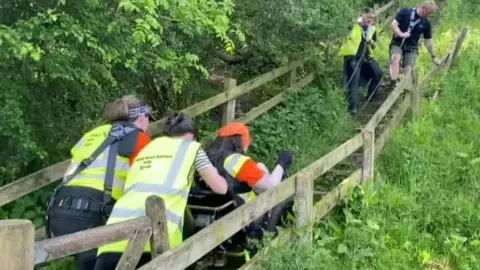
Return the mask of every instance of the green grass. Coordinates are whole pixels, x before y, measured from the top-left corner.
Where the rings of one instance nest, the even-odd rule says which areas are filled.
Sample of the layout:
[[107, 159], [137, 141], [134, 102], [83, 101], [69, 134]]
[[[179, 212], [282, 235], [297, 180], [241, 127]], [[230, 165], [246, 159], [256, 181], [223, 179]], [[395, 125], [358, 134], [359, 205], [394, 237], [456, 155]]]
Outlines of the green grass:
[[[479, 29], [472, 29], [459, 57], [448, 74], [439, 74], [424, 91], [429, 92], [441, 90], [439, 98], [434, 104], [423, 98], [421, 105], [421, 117], [418, 121], [404, 120], [404, 124], [395, 131], [376, 163], [376, 180], [370, 185], [353, 190], [349, 197], [324, 220], [315, 226], [315, 247], [277, 248], [259, 265], [258, 269], [480, 269], [480, 208], [478, 201], [480, 190], [480, 160], [478, 135], [480, 131], [480, 94], [477, 81], [480, 76], [480, 41], [475, 36]], [[455, 12], [445, 13], [446, 23], [437, 27], [435, 40], [437, 55], [443, 55], [458, 33], [460, 24], [452, 19]], [[418, 65], [421, 74], [425, 74], [432, 66], [429, 56], [422, 50]]]

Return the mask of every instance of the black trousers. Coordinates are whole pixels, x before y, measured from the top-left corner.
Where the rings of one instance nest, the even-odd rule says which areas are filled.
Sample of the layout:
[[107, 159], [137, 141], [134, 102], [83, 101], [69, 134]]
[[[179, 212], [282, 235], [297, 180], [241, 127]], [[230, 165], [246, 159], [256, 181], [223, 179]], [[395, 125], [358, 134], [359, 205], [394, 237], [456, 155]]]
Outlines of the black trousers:
[[[116, 267], [123, 253], [102, 253], [97, 259], [94, 270], [115, 270]], [[143, 253], [137, 265], [136, 269], [137, 269], [142, 266], [151, 261], [151, 254], [149, 253]]]
[[[52, 237], [56, 237], [81, 231], [100, 226], [105, 225], [106, 220], [101, 212], [84, 211], [72, 209], [65, 209], [56, 207], [52, 207], [49, 212], [49, 227]], [[66, 197], [83, 197], [99, 201], [103, 200], [103, 193], [94, 189], [79, 187], [63, 187], [58, 193], [56, 198], [60, 199]], [[93, 270], [95, 266], [95, 262], [97, 257], [97, 249], [93, 249], [74, 255], [78, 270]]]
[[[367, 98], [370, 98], [375, 99], [379, 91], [379, 85], [383, 76], [383, 72], [380, 67], [377, 61], [373, 59], [365, 60], [359, 66], [355, 72], [355, 74], [353, 74], [355, 68], [357, 64], [358, 59], [354, 56], [348, 56], [344, 58], [344, 81], [348, 103], [349, 110], [357, 109], [359, 89], [361, 78], [365, 79], [367, 82], [371, 80], [367, 93]], [[347, 87], [347, 83], [351, 79], [350, 83]]]

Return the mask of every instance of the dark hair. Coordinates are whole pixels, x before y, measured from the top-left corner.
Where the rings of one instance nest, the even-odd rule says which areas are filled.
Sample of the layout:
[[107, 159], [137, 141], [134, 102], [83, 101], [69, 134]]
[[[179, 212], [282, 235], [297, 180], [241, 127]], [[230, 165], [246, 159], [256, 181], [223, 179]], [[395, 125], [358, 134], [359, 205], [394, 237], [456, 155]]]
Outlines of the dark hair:
[[181, 112], [174, 112], [171, 116], [167, 118], [166, 122], [164, 125], [163, 131], [164, 135], [172, 137], [178, 136], [182, 136], [187, 133], [193, 133], [196, 139], [198, 136], [198, 129], [195, 123], [192, 119], [185, 115]]
[[217, 164], [222, 156], [224, 152], [228, 151], [244, 154], [242, 143], [242, 139], [241, 135], [233, 135], [235, 136], [222, 137], [218, 137], [207, 147], [206, 154], [213, 164]]

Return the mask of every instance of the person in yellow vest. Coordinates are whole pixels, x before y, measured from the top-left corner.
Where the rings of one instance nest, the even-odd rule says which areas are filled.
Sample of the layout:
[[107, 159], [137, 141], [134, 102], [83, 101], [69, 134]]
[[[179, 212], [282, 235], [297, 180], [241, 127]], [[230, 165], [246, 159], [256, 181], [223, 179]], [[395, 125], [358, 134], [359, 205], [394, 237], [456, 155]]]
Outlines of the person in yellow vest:
[[[107, 225], [116, 223], [140, 217], [146, 215], [145, 202], [149, 196], [156, 195], [162, 198], [165, 203], [169, 242], [171, 249], [182, 243], [184, 216], [188, 197], [192, 183], [194, 172], [197, 171], [204, 181], [216, 193], [224, 195], [227, 191], [227, 184], [224, 178], [220, 176], [197, 141], [198, 131], [193, 120], [181, 113], [174, 113], [165, 123], [163, 136], [155, 139], [141, 151], [134, 161], [127, 178], [124, 194], [116, 203], [108, 220]], [[97, 261], [95, 270], [107, 270], [115, 268], [128, 244], [128, 239], [99, 247]], [[151, 246], [147, 244], [137, 266], [142, 266], [151, 260]]]
[[365, 8], [361, 16], [353, 26], [347, 38], [341, 47], [340, 51], [340, 55], [344, 57], [344, 80], [349, 110], [352, 115], [357, 115], [357, 110], [359, 89], [361, 77], [363, 77], [366, 81], [371, 80], [368, 88], [366, 100], [375, 100], [379, 91], [380, 83], [383, 73], [378, 63], [374, 58], [374, 50], [376, 46], [377, 35], [376, 34], [376, 29], [374, 25], [375, 15], [375, 11], [370, 8]]
[[[217, 133], [217, 137], [213, 143], [207, 148], [207, 155], [222, 176], [224, 177], [231, 188], [231, 194], [234, 198], [238, 206], [253, 200], [257, 194], [261, 193], [276, 186], [280, 183], [285, 172], [291, 165], [293, 160], [293, 154], [287, 151], [279, 153], [276, 165], [271, 173], [263, 163], [258, 163], [246, 154], [251, 142], [251, 138], [249, 130], [247, 126], [240, 122], [230, 122], [222, 127]], [[257, 221], [253, 222], [246, 227], [247, 236], [251, 239], [259, 239], [262, 234], [262, 225], [265, 220], [264, 217], [260, 217]], [[247, 262], [252, 254], [256, 251], [252, 250], [245, 250], [245, 256]]]
[[[62, 182], [56, 189], [50, 201], [47, 211], [47, 237], [60, 236], [104, 225], [115, 202], [122, 196], [128, 171], [136, 155], [150, 142], [150, 138], [145, 132], [149, 123], [149, 109], [146, 103], [138, 97], [130, 94], [107, 105], [105, 113], [109, 123], [95, 128], [85, 134], [71, 150], [72, 157], [71, 162]], [[77, 269], [93, 269], [96, 259], [96, 249], [84, 252], [75, 255]]]

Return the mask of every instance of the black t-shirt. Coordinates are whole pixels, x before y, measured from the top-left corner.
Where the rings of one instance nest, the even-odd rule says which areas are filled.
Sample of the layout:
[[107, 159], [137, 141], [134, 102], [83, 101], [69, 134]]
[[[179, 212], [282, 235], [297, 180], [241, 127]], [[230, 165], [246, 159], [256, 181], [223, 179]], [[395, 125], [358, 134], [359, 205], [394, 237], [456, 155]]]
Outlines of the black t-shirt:
[[[432, 38], [432, 31], [431, 24], [429, 20], [425, 18], [421, 18], [415, 10], [415, 15], [413, 21], [420, 19], [420, 20], [414, 27], [411, 31], [411, 36], [405, 40], [405, 46], [418, 46], [418, 42], [422, 33], [424, 38], [424, 39], [428, 39]], [[397, 13], [395, 20], [399, 23], [399, 27], [402, 32], [406, 32], [410, 24], [410, 19], [412, 11], [412, 8], [403, 8]], [[397, 37], [394, 33], [392, 39], [392, 44], [400, 45], [402, 42], [402, 37]]]

